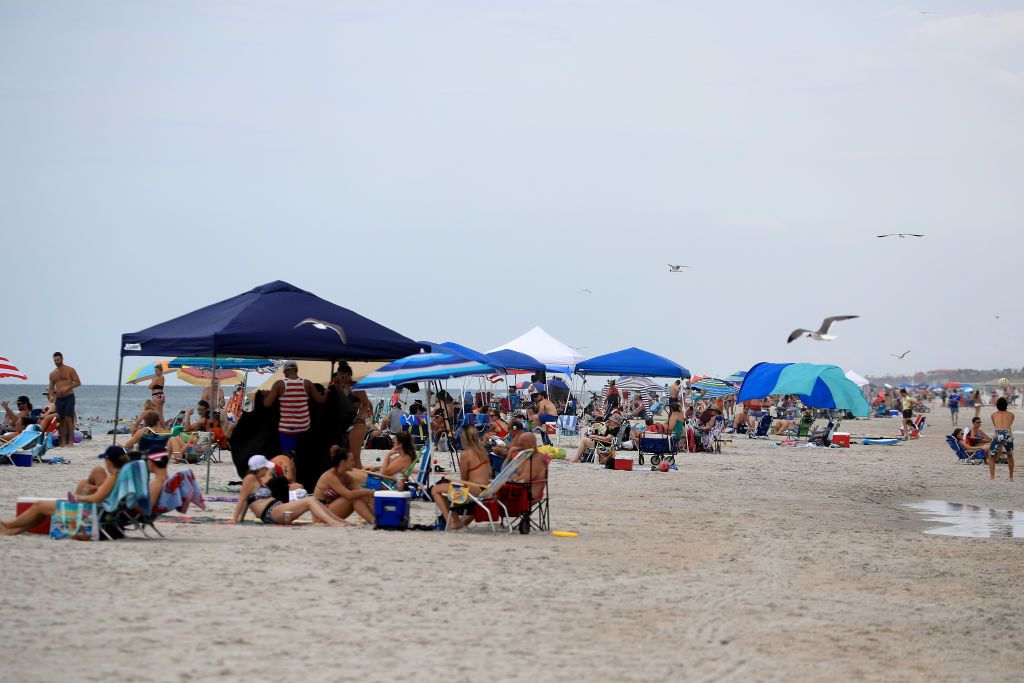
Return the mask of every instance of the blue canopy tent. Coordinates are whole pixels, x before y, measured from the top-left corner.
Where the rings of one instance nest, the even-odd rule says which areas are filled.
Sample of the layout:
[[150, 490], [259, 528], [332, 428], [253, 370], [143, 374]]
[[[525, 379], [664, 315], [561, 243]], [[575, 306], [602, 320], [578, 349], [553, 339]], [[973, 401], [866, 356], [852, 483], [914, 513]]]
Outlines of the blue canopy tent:
[[[256, 371], [269, 371], [275, 369], [275, 363], [269, 359], [241, 358], [216, 358], [216, 367], [221, 370], [240, 370], [245, 372]], [[179, 369], [187, 366], [191, 367], [212, 368], [215, 360], [211, 357], [177, 357], [168, 362], [168, 367], [172, 369]]]
[[578, 363], [574, 368], [577, 375], [620, 375], [680, 378], [690, 378], [690, 372], [684, 367], [662, 356], [635, 347], [631, 347], [619, 351], [594, 357]]
[[846, 409], [858, 416], [869, 416], [870, 409], [867, 401], [857, 385], [845, 377], [843, 370], [837, 366], [800, 363], [758, 363], [749, 370], [737, 397], [737, 402], [763, 398], [771, 395], [782, 394], [799, 395], [803, 403], [810, 407], [830, 409]]
[[[208, 356], [212, 358], [211, 368], [216, 372], [218, 357], [326, 360], [388, 361], [424, 350], [425, 346], [367, 318], [283, 281], [275, 281], [257, 287], [247, 292], [134, 333], [122, 334], [115, 425], [119, 415], [120, 388], [125, 356]], [[207, 470], [207, 489], [209, 484], [209, 460]], [[215, 381], [210, 391], [217, 392]]]
[[545, 365], [535, 358], [525, 353], [509, 349], [503, 349], [486, 354], [497, 361], [503, 366], [508, 374], [525, 374], [529, 373], [542, 372], [548, 369]]

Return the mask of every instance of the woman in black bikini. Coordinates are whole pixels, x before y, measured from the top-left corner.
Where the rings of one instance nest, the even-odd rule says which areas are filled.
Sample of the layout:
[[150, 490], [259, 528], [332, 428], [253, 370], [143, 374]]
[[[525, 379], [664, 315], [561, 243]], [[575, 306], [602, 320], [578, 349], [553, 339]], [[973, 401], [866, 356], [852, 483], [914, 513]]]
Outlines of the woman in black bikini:
[[151, 398], [154, 404], [154, 410], [158, 413], [160, 426], [163, 426], [165, 422], [164, 415], [164, 408], [166, 399], [164, 391], [165, 381], [163, 363], [155, 363], [155, 375], [148, 386], [151, 391]]
[[373, 524], [375, 520], [372, 508], [373, 490], [363, 488], [350, 475], [355, 466], [355, 459], [349, 450], [334, 444], [331, 448], [331, 467], [320, 476], [314, 491], [314, 497], [333, 514], [342, 519], [349, 517], [354, 510], [368, 523]]
[[[480, 439], [479, 433], [475, 427], [467, 426], [462, 432], [463, 451], [460, 458], [460, 477], [462, 482], [469, 484], [472, 491], [477, 494], [490, 483], [493, 477], [489, 456]], [[475, 504], [471, 502], [464, 504], [452, 506], [449, 500], [444, 494], [449, 491], [450, 483], [443, 479], [430, 489], [431, 496], [439, 509], [442, 518], [450, 522], [450, 529], [454, 530], [466, 526], [473, 521]]]
[[[328, 511], [321, 502], [310, 496], [286, 503], [276, 499], [270, 488], [271, 480], [277, 474], [269, 462], [263, 458], [264, 465], [248, 472], [244, 478], [232, 521], [237, 524], [242, 521], [249, 510], [265, 524], [288, 524], [307, 512], [316, 520], [331, 526], [349, 526], [349, 523]], [[253, 459], [263, 457], [255, 455]]]
[[332, 388], [337, 400], [339, 422], [351, 425], [347, 428], [347, 437], [348, 447], [355, 457], [358, 469], [362, 467], [361, 458], [361, 452], [368, 430], [366, 423], [372, 412], [372, 406], [365, 391], [353, 391], [352, 387], [355, 383], [352, 376], [352, 370], [347, 362], [341, 361], [332, 379]]

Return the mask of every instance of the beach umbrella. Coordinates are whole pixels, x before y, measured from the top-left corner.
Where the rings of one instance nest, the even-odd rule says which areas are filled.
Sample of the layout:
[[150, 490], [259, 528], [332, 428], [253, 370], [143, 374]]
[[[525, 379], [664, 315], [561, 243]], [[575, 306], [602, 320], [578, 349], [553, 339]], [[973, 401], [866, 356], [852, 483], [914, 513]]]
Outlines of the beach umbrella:
[[845, 376], [857, 385], [861, 387], [871, 384], [867, 379], [855, 372], [850, 370], [845, 373]]
[[[214, 372], [211, 368], [193, 367], [188, 366], [179, 369], [176, 374], [177, 378], [183, 381], [196, 386], [209, 386], [214, 378]], [[243, 374], [237, 370], [226, 370], [217, 368], [216, 373], [216, 377], [218, 385], [227, 386], [241, 384], [243, 381]]]
[[[223, 358], [217, 357], [216, 362], [217, 369], [238, 370], [262, 373], [273, 372], [279, 363], [268, 359]], [[184, 367], [207, 368], [213, 367], [215, 360], [211, 357], [177, 357], [167, 363], [166, 367], [173, 369], [179, 369]]]
[[964, 392], [970, 392], [975, 391], [975, 387], [968, 385], [963, 385], [959, 388]]
[[631, 391], [638, 391], [642, 390], [660, 392], [664, 390], [663, 386], [654, 381], [648, 377], [623, 376], [615, 380], [617, 386], [620, 390]]
[[758, 363], [749, 370], [737, 397], [738, 402], [780, 394], [799, 395], [804, 405], [817, 408], [836, 409], [846, 409], [858, 416], [868, 416], [871, 411], [867, 401], [857, 385], [845, 377], [842, 369], [834, 365], [822, 365], [802, 363]]
[[737, 386], [741, 384], [746, 376], [748, 372], [741, 370], [739, 370], [724, 378], [724, 381], [737, 385]]
[[690, 389], [704, 392], [705, 396], [711, 396], [715, 397], [728, 395], [738, 393], [739, 389], [737, 386], [724, 380], [712, 377], [706, 377], [690, 384]]
[[955, 389], [959, 388], [963, 386], [962, 384], [958, 382], [951, 381], [943, 384], [942, 387], [944, 389]]
[[155, 361], [144, 365], [135, 370], [124, 383], [129, 384], [137, 384], [150, 381], [156, 377], [157, 366], [160, 365], [166, 374], [168, 367], [167, 361]]
[[0, 378], [10, 378], [22, 380], [26, 380], [28, 379], [27, 375], [21, 372], [10, 360], [5, 357], [0, 357]]
[[450, 349], [416, 354], [388, 363], [355, 384], [353, 388], [357, 390], [373, 389], [421, 381], [442, 380], [475, 375], [491, 375], [504, 369], [494, 364], [471, 359]]

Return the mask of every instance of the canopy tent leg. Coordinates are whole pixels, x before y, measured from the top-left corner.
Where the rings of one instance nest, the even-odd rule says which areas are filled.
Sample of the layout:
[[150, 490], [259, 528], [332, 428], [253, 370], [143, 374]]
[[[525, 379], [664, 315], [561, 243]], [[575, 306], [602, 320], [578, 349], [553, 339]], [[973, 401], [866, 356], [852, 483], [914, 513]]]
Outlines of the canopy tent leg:
[[[211, 380], [211, 388], [210, 401], [212, 405], [219, 406], [218, 393], [217, 368], [217, 357], [215, 353], [212, 357]], [[211, 467], [213, 444], [211, 443], [210, 451], [207, 456], [205, 491], [209, 496], [210, 487]], [[212, 418], [214, 412], [212, 406], [209, 413]], [[211, 440], [213, 435], [211, 430]]]
[[123, 355], [121, 355], [120, 360], [117, 384], [117, 389], [115, 407], [115, 411], [113, 431], [113, 439], [112, 444], [116, 445], [119, 423], [119, 408], [120, 402], [123, 371]]

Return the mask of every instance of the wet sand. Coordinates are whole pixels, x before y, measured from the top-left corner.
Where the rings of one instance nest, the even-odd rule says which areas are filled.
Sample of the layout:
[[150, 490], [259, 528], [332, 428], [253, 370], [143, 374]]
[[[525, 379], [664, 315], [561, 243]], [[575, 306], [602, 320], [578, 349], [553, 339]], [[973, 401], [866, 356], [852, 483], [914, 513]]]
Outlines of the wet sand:
[[[991, 483], [984, 466], [959, 465], [945, 443], [949, 414], [937, 406], [923, 439], [893, 447], [855, 445], [849, 450], [781, 448], [739, 436], [718, 455], [681, 455], [679, 473], [611, 472], [588, 465], [552, 464], [552, 528], [579, 532], [574, 540], [542, 534], [491, 536], [483, 527], [453, 534], [300, 527], [158, 524], [167, 540], [84, 543], [27, 536], [0, 539], [0, 608], [6, 628], [5, 680], [21, 681], [140, 679], [173, 681], [301, 679], [326, 680], [471, 680], [868, 680], [899, 681], [1020, 680], [1024, 629], [1024, 545], [1020, 540], [959, 538], [923, 534], [932, 524], [904, 503], [938, 499], [1024, 511], [1024, 487], [1007, 481], [1005, 464]], [[89, 471], [106, 440], [58, 452], [74, 464], [0, 469], [0, 513], [10, 518], [18, 495], [61, 496]], [[848, 421], [852, 433], [894, 434], [898, 419]], [[235, 477], [228, 464], [213, 467], [215, 484]], [[434, 516], [427, 504], [417, 504], [413, 521], [427, 523]], [[215, 502], [212, 514], [228, 517], [232, 504]]]

